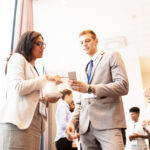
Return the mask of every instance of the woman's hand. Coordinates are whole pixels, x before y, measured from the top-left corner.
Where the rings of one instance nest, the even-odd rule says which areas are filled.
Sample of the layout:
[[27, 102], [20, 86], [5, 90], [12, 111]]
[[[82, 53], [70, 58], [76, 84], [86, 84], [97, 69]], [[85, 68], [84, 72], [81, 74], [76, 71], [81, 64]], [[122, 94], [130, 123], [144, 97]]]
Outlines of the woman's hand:
[[53, 77], [49, 74], [48, 75], [47, 73], [46, 78], [48, 81], [52, 81], [53, 82], [57, 85], [62, 83], [61, 77], [58, 75], [57, 75]]
[[51, 97], [45, 96], [44, 101], [51, 103], [55, 103], [61, 98], [57, 97]]
[[134, 134], [129, 136], [129, 140], [131, 141], [139, 137], [139, 135], [135, 133]]

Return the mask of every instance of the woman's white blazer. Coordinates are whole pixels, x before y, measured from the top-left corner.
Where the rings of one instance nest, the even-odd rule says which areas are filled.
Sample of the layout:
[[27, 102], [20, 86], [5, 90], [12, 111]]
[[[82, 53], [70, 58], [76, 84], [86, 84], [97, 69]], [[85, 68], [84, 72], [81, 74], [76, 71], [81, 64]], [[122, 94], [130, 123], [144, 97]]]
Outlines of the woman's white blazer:
[[[34, 114], [36, 108], [38, 104], [42, 89], [46, 83], [47, 81], [45, 77], [46, 76], [39, 77], [33, 66], [26, 60], [24, 56], [18, 53], [14, 53], [11, 57], [8, 63], [6, 78], [6, 88], [3, 90], [4, 92], [1, 97], [0, 104], [0, 123], [11, 123], [17, 126], [18, 128], [23, 129], [27, 129], [30, 125], [32, 121]], [[45, 129], [46, 120], [44, 117], [43, 122], [43, 126]]]

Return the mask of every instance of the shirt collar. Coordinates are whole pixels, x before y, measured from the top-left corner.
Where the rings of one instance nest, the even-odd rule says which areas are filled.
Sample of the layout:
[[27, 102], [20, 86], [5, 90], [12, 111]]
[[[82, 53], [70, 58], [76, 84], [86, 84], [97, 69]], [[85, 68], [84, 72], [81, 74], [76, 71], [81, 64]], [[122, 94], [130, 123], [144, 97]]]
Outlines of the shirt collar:
[[65, 101], [61, 99], [60, 102], [67, 106], [69, 108], [70, 108], [69, 104], [65, 102]]
[[100, 53], [100, 51], [97, 51], [91, 59], [92, 61], [93, 59], [93, 63], [94, 62]]

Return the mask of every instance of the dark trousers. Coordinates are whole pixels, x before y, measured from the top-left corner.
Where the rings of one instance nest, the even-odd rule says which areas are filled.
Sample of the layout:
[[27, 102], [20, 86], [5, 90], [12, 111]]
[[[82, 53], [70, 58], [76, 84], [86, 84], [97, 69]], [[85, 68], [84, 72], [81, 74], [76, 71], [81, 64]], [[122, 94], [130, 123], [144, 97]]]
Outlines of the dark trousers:
[[59, 140], [55, 142], [56, 146], [56, 149], [59, 150], [72, 150], [72, 141], [67, 140], [67, 138], [63, 138], [59, 139]]
[[148, 133], [148, 138], [149, 150], [150, 148], [150, 133]]
[[121, 128], [122, 135], [123, 139], [124, 146], [126, 146], [126, 128]]

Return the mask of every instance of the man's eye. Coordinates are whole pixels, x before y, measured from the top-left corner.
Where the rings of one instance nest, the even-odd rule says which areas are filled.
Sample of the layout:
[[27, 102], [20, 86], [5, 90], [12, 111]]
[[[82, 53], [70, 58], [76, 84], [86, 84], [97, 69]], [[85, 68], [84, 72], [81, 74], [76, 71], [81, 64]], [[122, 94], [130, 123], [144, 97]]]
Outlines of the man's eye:
[[88, 40], [84, 41], [86, 42], [90, 42], [89, 38]]

